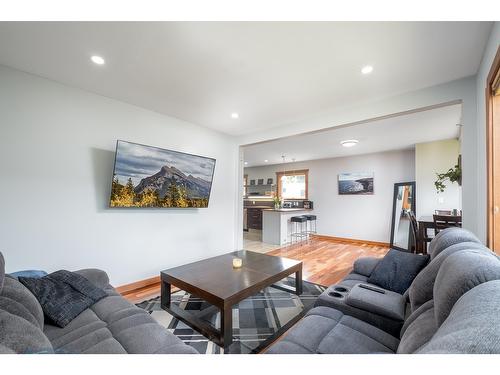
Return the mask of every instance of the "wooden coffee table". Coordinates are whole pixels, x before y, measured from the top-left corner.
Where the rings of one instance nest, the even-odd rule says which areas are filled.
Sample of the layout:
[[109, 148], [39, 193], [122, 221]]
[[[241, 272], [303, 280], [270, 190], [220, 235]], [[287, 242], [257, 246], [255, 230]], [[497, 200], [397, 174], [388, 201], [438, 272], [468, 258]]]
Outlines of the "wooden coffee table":
[[[232, 342], [232, 306], [270, 286], [298, 294], [302, 294], [302, 262], [285, 258], [267, 255], [244, 250], [230, 253], [162, 271], [161, 276], [161, 307], [177, 318], [226, 349]], [[202, 311], [196, 315], [180, 308], [171, 302], [171, 284], [191, 294], [204, 300], [213, 306]], [[215, 313], [213, 309], [220, 309], [220, 331], [200, 317]], [[285, 278], [295, 272], [295, 289], [273, 284]], [[238, 269], [233, 268], [232, 263], [234, 257], [242, 258], [242, 267]]]

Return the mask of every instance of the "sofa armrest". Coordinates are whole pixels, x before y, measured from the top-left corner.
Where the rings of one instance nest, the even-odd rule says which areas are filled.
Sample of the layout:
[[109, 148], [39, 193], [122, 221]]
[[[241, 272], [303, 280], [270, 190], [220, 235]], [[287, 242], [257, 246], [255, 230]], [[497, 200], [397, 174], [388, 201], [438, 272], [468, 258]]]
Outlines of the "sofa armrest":
[[406, 304], [403, 296], [394, 292], [375, 287], [369, 283], [368, 285], [360, 283], [354, 286], [349, 292], [346, 298], [346, 304], [350, 306], [392, 319], [400, 321], [404, 321]]
[[73, 271], [76, 273], [86, 278], [87, 279], [96, 286], [100, 288], [104, 289], [109, 286], [109, 278], [106, 272], [102, 270], [98, 269], [80, 269], [82, 270]]
[[353, 272], [364, 276], [369, 277], [381, 259], [382, 258], [368, 257], [358, 258], [354, 263], [353, 268]]

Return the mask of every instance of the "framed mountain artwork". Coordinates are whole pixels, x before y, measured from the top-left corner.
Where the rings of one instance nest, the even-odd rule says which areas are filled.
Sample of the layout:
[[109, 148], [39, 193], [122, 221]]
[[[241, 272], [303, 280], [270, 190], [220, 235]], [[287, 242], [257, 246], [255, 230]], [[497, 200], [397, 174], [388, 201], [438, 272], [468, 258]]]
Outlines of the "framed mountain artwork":
[[129, 207], [184, 208], [204, 208], [208, 207], [216, 159], [211, 158], [118, 140], [116, 147], [115, 160], [109, 207]]

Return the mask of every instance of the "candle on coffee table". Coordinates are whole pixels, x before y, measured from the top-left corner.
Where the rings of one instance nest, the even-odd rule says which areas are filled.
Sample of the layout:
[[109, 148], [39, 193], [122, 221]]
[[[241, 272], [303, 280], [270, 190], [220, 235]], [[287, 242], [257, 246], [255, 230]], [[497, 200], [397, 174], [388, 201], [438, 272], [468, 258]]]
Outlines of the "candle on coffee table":
[[233, 268], [241, 268], [242, 266], [242, 259], [238, 258], [233, 258]]

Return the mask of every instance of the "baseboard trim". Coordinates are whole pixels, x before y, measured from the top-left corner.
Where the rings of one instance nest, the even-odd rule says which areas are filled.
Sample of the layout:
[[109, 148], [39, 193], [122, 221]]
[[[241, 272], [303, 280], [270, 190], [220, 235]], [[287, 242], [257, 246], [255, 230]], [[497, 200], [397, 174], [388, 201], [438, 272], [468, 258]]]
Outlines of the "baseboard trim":
[[361, 244], [372, 245], [387, 247], [391, 247], [389, 243], [383, 242], [364, 240], [356, 239], [330, 236], [324, 235], [312, 234], [311, 233], [311, 237], [318, 238], [316, 239], [331, 241], [342, 242], [361, 245]]
[[160, 284], [160, 276], [156, 276], [154, 277], [142, 280], [128, 284], [120, 286], [116, 288], [116, 291], [121, 294], [125, 294], [134, 292], [140, 290], [140, 289], [152, 286], [156, 284]]

